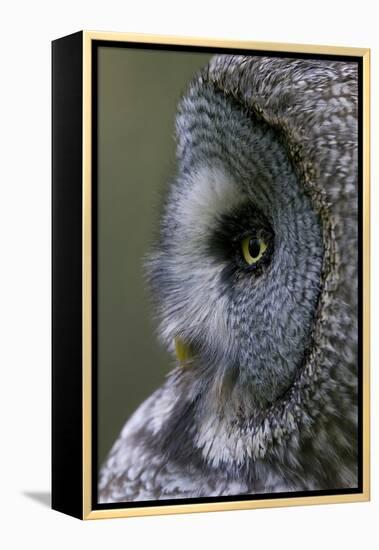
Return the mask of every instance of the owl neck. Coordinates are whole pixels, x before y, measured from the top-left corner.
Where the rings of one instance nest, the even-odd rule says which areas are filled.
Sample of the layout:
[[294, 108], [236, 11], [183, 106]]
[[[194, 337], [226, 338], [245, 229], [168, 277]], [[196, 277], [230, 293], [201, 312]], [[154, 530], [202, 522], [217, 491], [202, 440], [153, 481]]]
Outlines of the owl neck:
[[[254, 479], [272, 479], [275, 475], [284, 482], [292, 476], [293, 464], [297, 463], [299, 471], [306, 467], [300, 463], [303, 457], [301, 449], [304, 445], [308, 451], [304, 455], [310, 463], [315, 459], [315, 469], [319, 466], [320, 457], [317, 451], [320, 435], [322, 441], [326, 441], [322, 421], [311, 419], [311, 415], [304, 405], [300, 406], [290, 394], [278, 404], [262, 410], [257, 407], [246, 386], [237, 379], [225, 377], [212, 377], [206, 370], [198, 372], [182, 369], [175, 369], [169, 376], [160, 398], [162, 406], [155, 409], [163, 411], [160, 419], [161, 431], [155, 435], [157, 444], [167, 457], [179, 463], [197, 465], [202, 470], [228, 472], [228, 476], [249, 483]], [[324, 452], [322, 471], [333, 477], [335, 481], [324, 480], [326, 484], [330, 482], [339, 483], [339, 462], [335, 460], [335, 453], [330, 457]], [[311, 437], [299, 437], [303, 420], [307, 426], [312, 422]], [[345, 431], [340, 418], [337, 423], [333, 423], [334, 434]], [[171, 408], [166, 404], [171, 400]], [[341, 448], [341, 454], [347, 449]]]
[[[269, 442], [272, 443], [272, 434], [267, 418], [269, 411], [259, 408], [247, 383], [243, 383], [228, 370], [221, 374], [221, 369], [216, 376], [208, 370], [200, 369], [176, 369], [170, 374], [167, 384], [171, 395], [180, 396], [174, 402], [168, 418], [162, 424], [165, 435], [163, 439], [166, 453], [176, 455], [181, 452], [195, 455], [213, 468], [221, 467], [227, 463], [229, 467], [233, 465], [238, 469], [240, 465], [261, 458], [265, 454]], [[278, 425], [276, 434], [280, 436], [280, 429]]]

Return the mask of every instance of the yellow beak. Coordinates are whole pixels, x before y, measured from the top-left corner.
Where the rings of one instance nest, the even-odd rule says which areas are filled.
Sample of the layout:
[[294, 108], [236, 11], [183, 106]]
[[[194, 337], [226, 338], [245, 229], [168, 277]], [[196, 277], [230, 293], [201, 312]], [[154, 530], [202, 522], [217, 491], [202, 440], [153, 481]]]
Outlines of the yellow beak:
[[189, 346], [184, 343], [182, 339], [178, 336], [174, 339], [175, 352], [179, 362], [182, 367], [187, 366], [189, 361], [192, 359], [192, 354]]

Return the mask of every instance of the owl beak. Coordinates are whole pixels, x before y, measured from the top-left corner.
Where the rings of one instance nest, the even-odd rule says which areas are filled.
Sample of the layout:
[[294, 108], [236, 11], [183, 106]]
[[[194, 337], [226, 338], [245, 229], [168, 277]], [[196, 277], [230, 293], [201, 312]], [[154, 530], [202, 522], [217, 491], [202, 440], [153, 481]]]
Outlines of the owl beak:
[[174, 338], [174, 344], [176, 356], [178, 360], [181, 367], [183, 367], [188, 366], [192, 359], [193, 355], [189, 346], [178, 336]]

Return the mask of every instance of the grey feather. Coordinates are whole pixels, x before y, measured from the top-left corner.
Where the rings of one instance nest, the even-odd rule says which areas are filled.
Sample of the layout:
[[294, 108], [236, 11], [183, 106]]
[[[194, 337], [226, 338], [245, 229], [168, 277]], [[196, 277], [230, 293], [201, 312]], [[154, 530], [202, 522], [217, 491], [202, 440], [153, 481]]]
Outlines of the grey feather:
[[[173, 341], [178, 335], [194, 352], [189, 366], [175, 368], [156, 392], [141, 405], [126, 424], [102, 468], [99, 483], [100, 502], [115, 502], [345, 488], [358, 486], [357, 391], [357, 249], [357, 177], [358, 78], [356, 64], [340, 61], [228, 56], [217, 56], [196, 76], [179, 105], [176, 122], [178, 174], [169, 191], [162, 214], [159, 238], [146, 266], [163, 344], [173, 351]], [[266, 231], [272, 242], [267, 262], [255, 271], [245, 269], [236, 259], [235, 238], [252, 229]]]

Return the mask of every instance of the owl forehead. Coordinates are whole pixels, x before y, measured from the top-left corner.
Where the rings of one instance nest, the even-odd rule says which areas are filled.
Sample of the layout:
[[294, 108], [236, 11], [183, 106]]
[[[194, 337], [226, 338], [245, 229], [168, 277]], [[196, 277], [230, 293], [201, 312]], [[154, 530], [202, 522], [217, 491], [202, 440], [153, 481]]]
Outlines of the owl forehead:
[[196, 168], [187, 176], [181, 187], [178, 199], [176, 215], [183, 231], [188, 235], [200, 237], [214, 228], [222, 216], [237, 208], [248, 199], [242, 189], [231, 175], [224, 169], [220, 166], [203, 165]]

